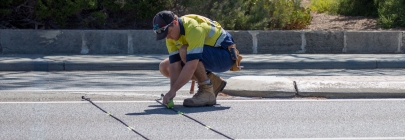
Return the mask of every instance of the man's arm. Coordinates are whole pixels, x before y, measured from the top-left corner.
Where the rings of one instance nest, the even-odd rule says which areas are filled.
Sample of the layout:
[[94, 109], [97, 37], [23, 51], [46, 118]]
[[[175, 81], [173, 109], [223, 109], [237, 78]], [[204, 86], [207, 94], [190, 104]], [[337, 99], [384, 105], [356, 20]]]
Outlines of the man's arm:
[[[177, 62], [176, 62], [172, 64], [170, 64], [169, 70], [170, 68], [169, 72], [173, 71], [174, 72], [169, 74], [172, 75], [174, 75], [170, 77], [170, 87], [174, 86], [173, 85], [177, 80], [179, 76], [182, 69], [181, 64], [181, 62], [179, 61]], [[185, 65], [186, 63], [186, 59], [187, 49], [188, 45], [184, 45], [180, 48], [179, 52], [180, 58], [181, 56], [181, 60]]]
[[[181, 68], [180, 61], [175, 63], [178, 63], [180, 70], [177, 69], [175, 65], [171, 64], [170, 69], [170, 71], [175, 70], [179, 71], [178, 75], [175, 75], [171, 76], [171, 83], [174, 82], [171, 86], [171, 88], [169, 92], [171, 92], [175, 93], [176, 92], [189, 81], [192, 77], [196, 69], [199, 62], [199, 61], [200, 60], [197, 59], [187, 62], [183, 68], [182, 70]], [[177, 77], [177, 79], [173, 79], [176, 81], [172, 81], [172, 76], [173, 77]], [[172, 74], [171, 72], [170, 75]]]
[[181, 58], [181, 60], [184, 64], [188, 61], [186, 61], [187, 49], [188, 45], [187, 44], [180, 47], [182, 48], [179, 49], [179, 53]]
[[192, 76], [193, 76], [194, 72], [196, 69], [199, 62], [199, 60], [198, 59], [187, 62], [183, 68], [182, 69], [180, 61], [170, 64], [169, 68], [170, 70], [170, 80], [171, 86], [170, 90], [165, 96], [163, 99], [163, 103], [166, 104], [168, 103], [170, 99], [172, 99], [176, 96], [176, 92], [189, 81]]

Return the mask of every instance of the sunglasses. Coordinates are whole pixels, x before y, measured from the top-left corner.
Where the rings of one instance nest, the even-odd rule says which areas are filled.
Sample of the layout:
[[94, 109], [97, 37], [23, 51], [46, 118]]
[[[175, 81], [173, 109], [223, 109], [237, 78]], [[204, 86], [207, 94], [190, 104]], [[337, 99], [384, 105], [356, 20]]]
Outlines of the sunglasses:
[[173, 22], [174, 21], [171, 22], [165, 26], [161, 28], [159, 28], [158, 24], [155, 24], [153, 31], [157, 34], [159, 34], [165, 31], [166, 31], [166, 30]]

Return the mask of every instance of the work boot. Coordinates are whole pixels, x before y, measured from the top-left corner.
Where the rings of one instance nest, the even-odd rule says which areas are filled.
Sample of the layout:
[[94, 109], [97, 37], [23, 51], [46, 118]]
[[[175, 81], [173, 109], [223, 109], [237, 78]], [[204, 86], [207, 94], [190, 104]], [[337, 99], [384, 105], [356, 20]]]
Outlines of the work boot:
[[213, 86], [214, 94], [215, 92], [215, 97], [217, 97], [218, 93], [222, 91], [226, 85], [227, 82], [218, 76], [217, 76], [211, 72], [210, 71], [207, 75], [207, 76], [210, 80]]
[[184, 99], [183, 106], [190, 107], [207, 106], [211, 106], [216, 104], [216, 100], [215, 95], [213, 90], [213, 86], [212, 84], [209, 84], [205, 85], [200, 85], [199, 84], [197, 93], [191, 98]]

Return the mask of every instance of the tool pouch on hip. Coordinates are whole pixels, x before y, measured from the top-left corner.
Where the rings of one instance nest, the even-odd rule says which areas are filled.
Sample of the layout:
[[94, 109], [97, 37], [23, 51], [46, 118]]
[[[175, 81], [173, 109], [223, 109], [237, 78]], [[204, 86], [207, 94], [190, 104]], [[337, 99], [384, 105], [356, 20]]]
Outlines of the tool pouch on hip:
[[236, 45], [234, 43], [232, 46], [231, 44], [228, 48], [228, 49], [230, 52], [230, 54], [233, 60], [235, 60], [235, 62], [231, 68], [230, 71], [237, 71], [241, 70], [242, 66], [240, 66], [240, 63], [242, 59], [242, 56], [238, 53], [240, 52], [236, 49]]

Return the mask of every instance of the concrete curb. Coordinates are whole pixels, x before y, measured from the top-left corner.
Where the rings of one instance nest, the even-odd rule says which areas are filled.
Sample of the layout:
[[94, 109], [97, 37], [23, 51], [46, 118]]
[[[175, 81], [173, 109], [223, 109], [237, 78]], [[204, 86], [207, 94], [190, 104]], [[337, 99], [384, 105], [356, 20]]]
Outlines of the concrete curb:
[[[53, 71], [94, 70], [158, 70], [159, 63], [168, 57], [168, 55], [158, 54], [142, 55], [0, 55], [0, 71]], [[241, 65], [246, 69], [364, 69], [387, 68], [405, 68], [405, 54], [339, 54], [242, 54], [243, 58]]]
[[235, 96], [243, 96], [264, 97], [291, 97], [295, 96], [295, 90], [293, 86], [293, 81], [289, 80], [288, 78], [272, 76], [239, 76], [235, 77], [231, 77], [231, 78], [227, 80], [227, 85], [223, 92], [224, 93]]
[[235, 96], [258, 97], [289, 97], [294, 96], [311, 97], [316, 96], [316, 97], [339, 98], [386, 98], [405, 97], [405, 76], [304, 76], [288, 77], [266, 76], [238, 76], [236, 77], [232, 77], [227, 80], [228, 83], [226, 87], [222, 92], [226, 94]]
[[319, 96], [332, 98], [336, 97], [341, 98], [345, 97], [364, 98], [375, 98], [398, 97], [405, 97], [405, 77], [401, 76], [380, 76], [376, 77], [370, 76], [338, 76], [318, 77], [314, 77], [295, 77], [290, 79], [295, 80], [297, 85], [298, 95], [305, 96]]

